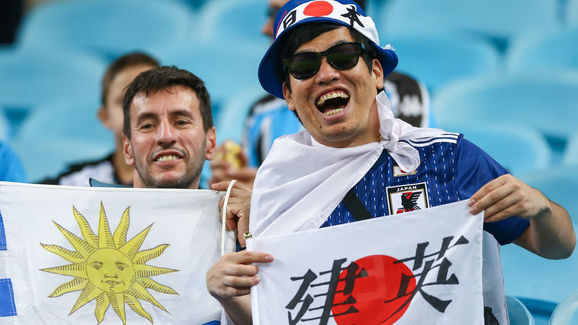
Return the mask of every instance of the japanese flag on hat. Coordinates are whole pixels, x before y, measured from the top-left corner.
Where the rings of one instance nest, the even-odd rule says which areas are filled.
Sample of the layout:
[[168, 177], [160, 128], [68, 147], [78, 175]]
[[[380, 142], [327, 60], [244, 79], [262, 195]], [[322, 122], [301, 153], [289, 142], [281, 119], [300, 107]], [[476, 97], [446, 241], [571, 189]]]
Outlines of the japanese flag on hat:
[[332, 23], [355, 29], [371, 41], [383, 69], [385, 77], [397, 67], [398, 57], [390, 46], [383, 47], [379, 46], [379, 37], [374, 23], [371, 17], [367, 16], [361, 7], [351, 0], [319, 0], [315, 1], [293, 0], [285, 4], [277, 13], [274, 23], [274, 40], [261, 61], [258, 72], [259, 80], [265, 90], [275, 96], [283, 99], [282, 80], [279, 75], [281, 60], [279, 51], [284, 35], [297, 26], [310, 23]]

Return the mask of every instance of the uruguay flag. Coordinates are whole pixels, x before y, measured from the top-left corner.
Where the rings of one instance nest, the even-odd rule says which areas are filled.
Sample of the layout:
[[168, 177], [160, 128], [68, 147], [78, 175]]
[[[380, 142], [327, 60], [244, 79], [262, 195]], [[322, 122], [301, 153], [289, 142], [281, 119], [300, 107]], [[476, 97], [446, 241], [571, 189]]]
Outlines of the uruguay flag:
[[[215, 191], [201, 190], [111, 188], [90, 188], [24, 184], [0, 182], [0, 324], [219, 324], [221, 309], [219, 303], [210, 296], [205, 285], [205, 276], [208, 269], [220, 257], [220, 222], [218, 216], [218, 206], [221, 194]], [[235, 243], [229, 238], [227, 247]]]

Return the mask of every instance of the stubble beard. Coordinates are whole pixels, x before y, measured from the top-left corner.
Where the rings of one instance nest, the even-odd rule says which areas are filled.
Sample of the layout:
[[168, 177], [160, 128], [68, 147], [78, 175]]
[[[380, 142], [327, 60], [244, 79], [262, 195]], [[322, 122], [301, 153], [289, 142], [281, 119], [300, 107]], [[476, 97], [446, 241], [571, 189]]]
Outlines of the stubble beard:
[[[158, 179], [152, 174], [147, 165], [143, 166], [135, 160], [135, 168], [145, 188], [166, 188], [189, 189], [191, 188], [193, 184], [198, 184], [202, 170], [204, 161], [204, 157], [197, 157], [190, 161], [184, 174], [179, 177], [175, 180], [164, 180]], [[203, 145], [202, 152], [206, 152], [206, 145]], [[135, 156], [133, 150], [133, 156]]]

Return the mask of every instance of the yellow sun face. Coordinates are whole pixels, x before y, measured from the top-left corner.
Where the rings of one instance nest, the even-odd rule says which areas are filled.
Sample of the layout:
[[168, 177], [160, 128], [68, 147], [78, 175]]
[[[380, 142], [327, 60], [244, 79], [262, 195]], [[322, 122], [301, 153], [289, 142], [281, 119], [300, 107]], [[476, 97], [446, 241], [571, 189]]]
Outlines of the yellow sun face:
[[107, 248], [96, 250], [87, 260], [87, 274], [89, 281], [93, 283], [96, 287], [106, 292], [115, 293], [124, 292], [131, 287], [135, 279], [135, 271], [131, 260], [123, 254], [116, 250]]
[[81, 291], [79, 296], [69, 315], [91, 301], [96, 299], [95, 316], [98, 323], [102, 322], [106, 311], [110, 305], [125, 325], [126, 323], [125, 303], [129, 305], [134, 312], [152, 322], [152, 318], [143, 308], [139, 300], [144, 300], [167, 312], [165, 308], [146, 290], [150, 289], [167, 294], [179, 294], [171, 288], [160, 284], [149, 277], [179, 271], [177, 270], [147, 265], [145, 263], [161, 255], [169, 245], [163, 244], [151, 249], [138, 251], [152, 226], [146, 228], [127, 242], [126, 237], [129, 225], [129, 207], [125, 210], [118, 226], [112, 234], [101, 202], [98, 235], [94, 233], [86, 219], [73, 207], [73, 214], [79, 226], [83, 239], [54, 222], [56, 226], [73, 247], [74, 251], [55, 245], [49, 245], [41, 244], [45, 249], [65, 259], [72, 264], [43, 269], [40, 271], [75, 277], [72, 280], [59, 286], [48, 297], [57, 297], [70, 292]]

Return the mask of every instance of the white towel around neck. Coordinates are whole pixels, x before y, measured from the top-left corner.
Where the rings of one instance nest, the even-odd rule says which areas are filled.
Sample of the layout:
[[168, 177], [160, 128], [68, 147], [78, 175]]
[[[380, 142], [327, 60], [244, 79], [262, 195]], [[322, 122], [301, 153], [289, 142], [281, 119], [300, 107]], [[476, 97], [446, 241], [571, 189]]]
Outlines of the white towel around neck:
[[402, 170], [413, 171], [421, 164], [418, 151], [407, 143], [399, 140], [440, 135], [445, 131], [439, 129], [417, 128], [401, 120], [395, 118], [391, 111], [389, 101], [384, 92], [380, 92], [376, 97], [380, 126], [381, 141], [348, 148], [335, 148], [322, 145], [316, 142], [307, 130], [278, 138], [274, 143], [270, 152], [258, 171], [253, 189], [250, 218], [250, 230], [254, 236], [268, 236], [319, 228], [340, 202], [348, 191], [363, 177], [379, 158], [383, 150], [387, 150]]

